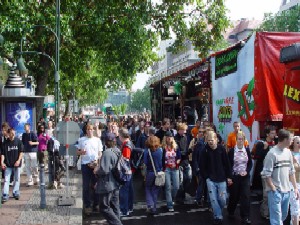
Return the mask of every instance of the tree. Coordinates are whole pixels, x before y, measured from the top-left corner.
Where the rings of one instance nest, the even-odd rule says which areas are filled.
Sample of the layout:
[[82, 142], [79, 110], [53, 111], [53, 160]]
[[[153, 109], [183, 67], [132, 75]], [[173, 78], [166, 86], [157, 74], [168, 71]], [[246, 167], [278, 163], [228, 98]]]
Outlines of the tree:
[[149, 110], [151, 108], [150, 99], [150, 90], [146, 85], [143, 89], [139, 89], [135, 92], [132, 95], [130, 107], [132, 111], [133, 110], [139, 111], [141, 112], [145, 108]]
[[265, 14], [264, 19], [262, 24], [258, 29], [258, 31], [266, 31], [287, 32], [299, 32], [300, 30], [300, 22], [299, 24], [300, 18], [300, 5], [297, 5], [292, 8], [275, 14], [268, 13], [270, 14]]
[[[67, 100], [73, 90], [74, 83], [76, 96], [84, 102], [98, 103], [108, 89], [115, 89], [123, 86], [130, 88], [137, 72], [145, 71], [157, 57], [153, 50], [157, 45], [159, 38], [166, 39], [171, 38], [171, 30], [175, 33], [177, 38], [174, 44], [174, 50], [179, 49], [185, 39], [191, 39], [196, 48], [202, 55], [206, 55], [220, 39], [229, 22], [225, 15], [226, 11], [223, 0], [199, 0], [195, 1], [187, 0], [174, 1], [164, 0], [159, 3], [149, 0], [135, 0], [123, 1], [101, 0], [89, 1], [83, 0], [61, 1], [61, 53], [60, 72], [61, 76], [60, 87], [63, 99]], [[28, 41], [22, 50], [30, 50], [44, 52], [54, 58], [55, 52], [55, 38], [51, 33], [41, 27], [30, 30], [31, 25], [44, 25], [55, 28], [55, 0], [38, 1], [34, 0], [22, 1], [13, 0], [9, 1], [0, 0], [0, 33], [6, 38], [4, 55], [8, 58], [13, 58], [19, 49], [21, 37], [24, 35]], [[54, 94], [54, 68], [50, 60], [42, 55], [38, 56], [25, 56], [26, 61], [35, 61], [28, 68], [37, 81], [36, 95]], [[86, 69], [86, 62], [90, 62], [90, 70]], [[187, 11], [185, 6], [192, 6], [192, 10]], [[186, 22], [188, 17], [190, 26]]]

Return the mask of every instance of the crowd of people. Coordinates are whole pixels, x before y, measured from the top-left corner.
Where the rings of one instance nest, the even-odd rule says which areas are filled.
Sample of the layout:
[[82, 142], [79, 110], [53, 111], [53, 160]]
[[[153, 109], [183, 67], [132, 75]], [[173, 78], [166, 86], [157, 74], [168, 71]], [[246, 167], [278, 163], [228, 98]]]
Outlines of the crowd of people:
[[[194, 127], [190, 127], [182, 122], [172, 123], [167, 117], [160, 123], [154, 124], [148, 116], [137, 116], [120, 121], [108, 120], [106, 124], [91, 123], [82, 119], [77, 121], [81, 130], [81, 136], [78, 141], [77, 155], [82, 174], [83, 188], [83, 213], [88, 216], [94, 211], [101, 212], [109, 224], [114, 225], [122, 224], [121, 217], [130, 216], [134, 209], [133, 205], [134, 199], [133, 174], [140, 170], [144, 177], [147, 212], [151, 215], [157, 214], [157, 203], [159, 194], [163, 191], [166, 201], [166, 207], [168, 211], [172, 212], [177, 208], [173, 205], [184, 203], [187, 194], [194, 196], [196, 205], [200, 207], [209, 207], [212, 212], [213, 224], [222, 224], [224, 213], [230, 219], [234, 218], [237, 205], [240, 204], [240, 217], [242, 224], [251, 224], [250, 216], [251, 212], [250, 202], [251, 190], [262, 190], [261, 216], [269, 220], [272, 225], [281, 224], [287, 217], [289, 205], [291, 210], [291, 221], [293, 225], [299, 224], [299, 219], [300, 151], [300, 138], [283, 129], [278, 131], [273, 127], [267, 127], [265, 131], [266, 139], [257, 141], [251, 150], [249, 144], [239, 122], [233, 122], [233, 131], [228, 135], [227, 140], [223, 140], [216, 130], [215, 126], [207, 121], [197, 121]], [[59, 144], [53, 135], [55, 131], [53, 124], [50, 120], [46, 126], [45, 122], [39, 122], [37, 135], [30, 128], [30, 124], [25, 124], [21, 141], [15, 135], [15, 131], [6, 123], [2, 123], [1, 156], [1, 165], [4, 176], [3, 202], [8, 201], [10, 177], [14, 173], [13, 198], [20, 199], [20, 168], [24, 156], [28, 187], [39, 183], [39, 174], [38, 164], [47, 164], [49, 172], [49, 188], [63, 188], [58, 171], [53, 171], [53, 164], [57, 161], [57, 168], [64, 167], [57, 150]], [[123, 163], [128, 163], [130, 171], [121, 171], [124, 176], [124, 182], [120, 184], [114, 172], [122, 159]], [[165, 182], [163, 186], [156, 184], [157, 173], [164, 172]], [[227, 213], [223, 210], [227, 204]]]

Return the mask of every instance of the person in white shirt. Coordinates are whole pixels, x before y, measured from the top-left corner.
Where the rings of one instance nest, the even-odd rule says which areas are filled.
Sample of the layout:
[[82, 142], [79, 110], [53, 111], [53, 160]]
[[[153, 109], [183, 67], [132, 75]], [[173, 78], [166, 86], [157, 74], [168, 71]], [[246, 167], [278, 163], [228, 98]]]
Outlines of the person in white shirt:
[[94, 173], [94, 170], [100, 160], [103, 148], [100, 138], [92, 136], [94, 131], [93, 126], [89, 124], [86, 128], [86, 136], [79, 139], [77, 154], [81, 156], [81, 169], [82, 173], [83, 191], [83, 197], [84, 213], [89, 216], [92, 210], [97, 211], [99, 207], [99, 198], [98, 194], [94, 193], [93, 203], [93, 207], [91, 207], [92, 204], [90, 192], [90, 183], [94, 187], [96, 183], [96, 177]]

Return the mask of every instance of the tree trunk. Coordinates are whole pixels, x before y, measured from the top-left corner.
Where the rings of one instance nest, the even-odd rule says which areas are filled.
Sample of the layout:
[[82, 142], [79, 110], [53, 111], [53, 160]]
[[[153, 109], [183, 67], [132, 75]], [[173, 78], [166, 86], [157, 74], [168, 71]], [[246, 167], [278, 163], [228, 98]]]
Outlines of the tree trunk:
[[[50, 64], [51, 62], [45, 57], [41, 57], [40, 60], [39, 65], [42, 69], [43, 67], [43, 72], [41, 74], [37, 74], [36, 83], [37, 84], [36, 91], [36, 95], [39, 96], [45, 96], [46, 94], [46, 87], [48, 82], [48, 78], [50, 69]], [[42, 117], [43, 117], [43, 107], [44, 99], [40, 100], [38, 100], [37, 103], [36, 110], [37, 120]], [[53, 78], [54, 80], [54, 75]]]

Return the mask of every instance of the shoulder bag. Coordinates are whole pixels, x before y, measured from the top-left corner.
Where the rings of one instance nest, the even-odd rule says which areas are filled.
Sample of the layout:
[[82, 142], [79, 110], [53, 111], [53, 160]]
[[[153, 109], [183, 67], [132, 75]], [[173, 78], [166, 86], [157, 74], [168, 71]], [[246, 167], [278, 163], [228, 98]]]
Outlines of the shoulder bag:
[[163, 171], [157, 172], [156, 171], [156, 170], [153, 159], [151, 153], [150, 149], [148, 149], [149, 156], [152, 164], [155, 175], [155, 185], [158, 186], [164, 186], [165, 184], [165, 173]]

